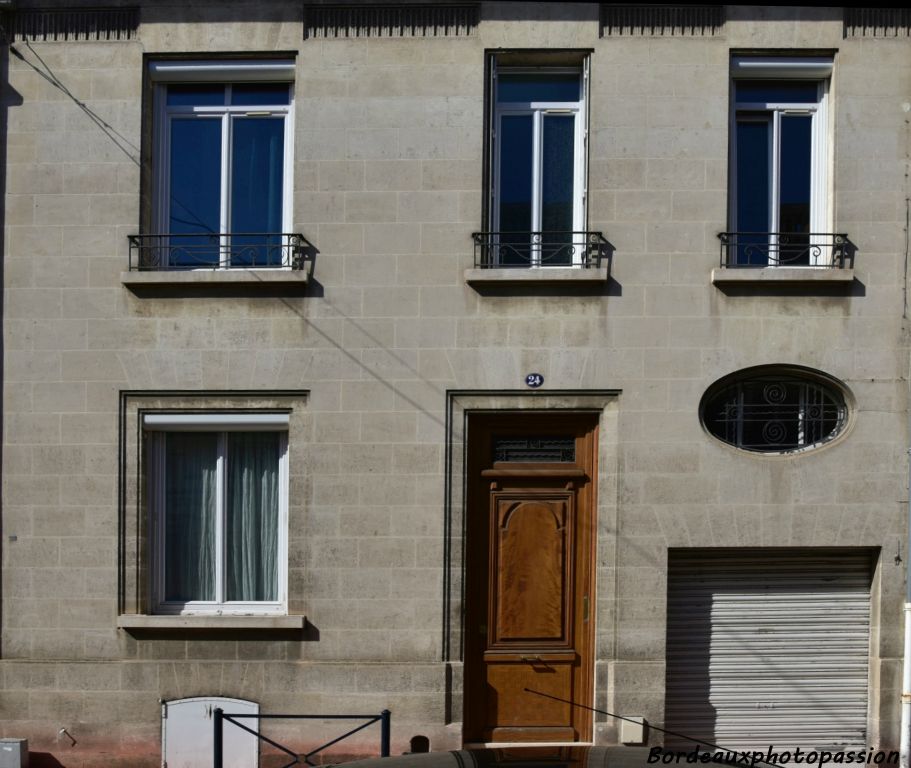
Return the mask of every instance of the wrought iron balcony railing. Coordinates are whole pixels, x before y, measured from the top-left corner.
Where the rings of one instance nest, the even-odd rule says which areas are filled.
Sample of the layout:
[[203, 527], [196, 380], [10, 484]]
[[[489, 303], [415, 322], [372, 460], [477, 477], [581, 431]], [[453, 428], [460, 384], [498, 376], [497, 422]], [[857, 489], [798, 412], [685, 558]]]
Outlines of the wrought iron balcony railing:
[[129, 236], [130, 250], [129, 271], [191, 270], [206, 269], [303, 269], [306, 260], [313, 247], [301, 233], [202, 233], [198, 234], [150, 234]]
[[843, 268], [851, 265], [852, 257], [850, 243], [847, 234], [835, 233], [737, 232], [722, 232], [718, 234], [720, 242], [720, 259], [722, 267], [733, 268], [788, 267]]
[[474, 265], [478, 268], [570, 267], [599, 268], [608, 255], [609, 244], [600, 231], [553, 231], [548, 232], [476, 232], [471, 235], [474, 241]]

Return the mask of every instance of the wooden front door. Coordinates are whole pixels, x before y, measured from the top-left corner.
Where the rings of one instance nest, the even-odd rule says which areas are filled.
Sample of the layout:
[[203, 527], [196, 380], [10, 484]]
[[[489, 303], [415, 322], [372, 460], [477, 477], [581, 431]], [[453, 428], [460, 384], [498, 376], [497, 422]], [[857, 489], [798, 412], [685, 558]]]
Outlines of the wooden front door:
[[590, 618], [593, 593], [593, 547], [597, 415], [528, 411], [468, 417], [468, 479], [464, 738], [466, 742], [587, 741], [591, 739], [591, 712], [566, 702], [593, 705], [593, 623]]

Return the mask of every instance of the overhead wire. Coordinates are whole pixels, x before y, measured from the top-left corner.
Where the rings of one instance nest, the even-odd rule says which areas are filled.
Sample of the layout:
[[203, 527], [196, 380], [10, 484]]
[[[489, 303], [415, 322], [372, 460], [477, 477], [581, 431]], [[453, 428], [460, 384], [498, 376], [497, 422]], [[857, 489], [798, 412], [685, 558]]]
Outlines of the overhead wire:
[[40, 63], [41, 67], [28, 60], [25, 56], [17, 47], [10, 43], [9, 49], [12, 54], [53, 86], [63, 93], [86, 114], [93, 123], [137, 166], [141, 164], [139, 159], [140, 149], [102, 117], [72, 93], [66, 85], [56, 76], [51, 68], [32, 46], [27, 39], [25, 45], [31, 53]]
[[[107, 135], [121, 151], [138, 167], [141, 163], [139, 157], [141, 150], [118, 130], [81, 100], [64, 84], [38, 52], [33, 48], [28, 40], [24, 41], [29, 51], [40, 63], [40, 67], [27, 59], [24, 54], [13, 45], [4, 34], [9, 44], [10, 52], [44, 79], [67, 96], [99, 129]], [[197, 221], [177, 219], [183, 223], [199, 226], [211, 234], [218, 234], [185, 206], [181, 206]]]

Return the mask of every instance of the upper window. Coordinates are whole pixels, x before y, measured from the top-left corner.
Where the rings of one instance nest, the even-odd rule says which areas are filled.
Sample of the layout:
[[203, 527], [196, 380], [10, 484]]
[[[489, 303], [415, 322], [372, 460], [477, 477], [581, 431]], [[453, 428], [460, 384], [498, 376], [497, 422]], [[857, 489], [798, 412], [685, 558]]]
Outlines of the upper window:
[[828, 85], [832, 67], [831, 58], [805, 58], [737, 57], [732, 61], [731, 222], [732, 233], [727, 233], [728, 266], [828, 266], [833, 263], [836, 246], [833, 235], [828, 235], [829, 211], [827, 191], [829, 156], [826, 121]]
[[489, 266], [523, 266], [538, 267], [583, 265], [587, 258], [585, 229], [586, 116], [587, 65], [577, 57], [573, 66], [515, 66], [510, 57], [494, 58], [491, 86], [490, 175], [491, 183], [489, 251], [486, 255]]
[[794, 368], [775, 370], [767, 368], [742, 370], [713, 384], [705, 394], [701, 406], [701, 417], [707, 431], [724, 442], [745, 450], [764, 453], [784, 453], [807, 449], [830, 441], [843, 432], [847, 422], [847, 406], [843, 389], [832, 380], [805, 369]]
[[143, 421], [148, 441], [148, 480], [152, 551], [152, 603], [157, 613], [285, 613], [286, 605], [288, 472], [287, 463], [288, 414], [164, 414], [145, 414]]
[[149, 68], [156, 85], [155, 100], [154, 159], [155, 163], [154, 230], [159, 239], [147, 244], [150, 249], [144, 256], [164, 268], [291, 267], [291, 206], [293, 126], [292, 113], [292, 90], [293, 62], [159, 62]]

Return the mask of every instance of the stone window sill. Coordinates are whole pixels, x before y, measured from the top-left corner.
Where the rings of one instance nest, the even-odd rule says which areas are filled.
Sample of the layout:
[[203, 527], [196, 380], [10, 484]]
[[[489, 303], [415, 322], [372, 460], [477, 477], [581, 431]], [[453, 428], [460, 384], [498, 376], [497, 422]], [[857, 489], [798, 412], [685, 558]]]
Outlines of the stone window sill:
[[170, 292], [177, 294], [189, 291], [198, 294], [242, 291], [289, 295], [300, 295], [307, 291], [309, 276], [308, 270], [272, 269], [214, 269], [210, 270], [157, 270], [121, 272], [121, 283], [138, 295], [149, 293], [158, 295]]
[[306, 617], [302, 615], [262, 616], [169, 615], [124, 614], [117, 617], [117, 627], [126, 630], [139, 630], [146, 632], [159, 630], [163, 631], [184, 630], [202, 630], [206, 631], [219, 630], [302, 630], [306, 623]]
[[540, 284], [560, 285], [572, 283], [606, 283], [610, 273], [607, 267], [580, 268], [574, 267], [545, 267], [543, 268], [473, 268], [464, 270], [464, 280], [471, 285], [517, 285]]
[[830, 284], [851, 284], [854, 280], [854, 268], [802, 267], [718, 268], [712, 269], [711, 280], [714, 285], [738, 285], [751, 284], [782, 285], [807, 284], [811, 285]]

